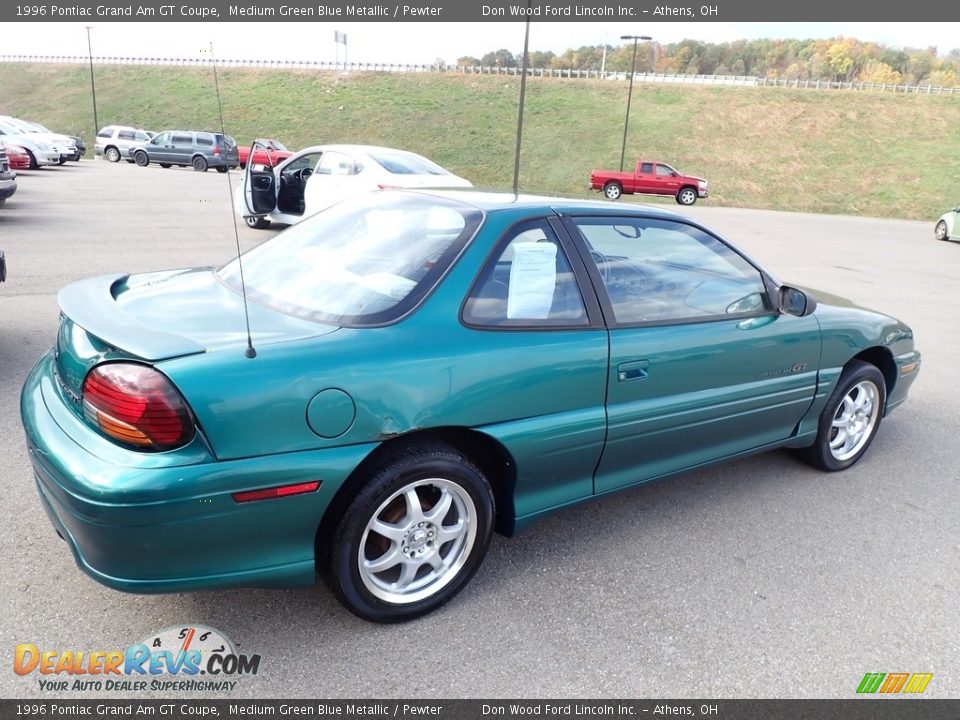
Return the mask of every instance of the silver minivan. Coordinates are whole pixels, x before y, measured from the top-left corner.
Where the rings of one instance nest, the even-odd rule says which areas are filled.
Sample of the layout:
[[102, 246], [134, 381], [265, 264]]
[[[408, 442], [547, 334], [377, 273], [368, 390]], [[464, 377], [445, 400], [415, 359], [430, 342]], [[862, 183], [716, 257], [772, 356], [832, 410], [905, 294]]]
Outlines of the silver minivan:
[[132, 147], [148, 141], [155, 137], [156, 133], [151, 131], [125, 126], [106, 126], [98, 132], [95, 142], [94, 150], [96, 156], [102, 156], [111, 162], [117, 162], [122, 158], [132, 163], [133, 159], [128, 157], [128, 152]]
[[213, 168], [222, 173], [239, 166], [239, 153], [235, 140], [230, 136], [219, 132], [174, 130], [162, 132], [149, 142], [140, 144], [128, 151], [128, 158], [133, 159], [138, 166], [145, 167], [154, 162], [165, 168], [175, 165], [185, 167], [192, 167], [195, 171], [204, 172], [209, 168]]

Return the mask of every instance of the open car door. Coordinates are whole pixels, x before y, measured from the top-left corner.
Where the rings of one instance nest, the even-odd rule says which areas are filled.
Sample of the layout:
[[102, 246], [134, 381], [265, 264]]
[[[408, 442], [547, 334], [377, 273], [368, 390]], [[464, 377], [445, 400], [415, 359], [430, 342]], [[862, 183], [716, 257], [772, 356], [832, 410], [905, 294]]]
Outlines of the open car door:
[[246, 212], [249, 217], [261, 217], [274, 211], [277, 206], [277, 185], [276, 178], [273, 168], [269, 165], [257, 165], [253, 160], [255, 151], [259, 148], [269, 155], [270, 147], [255, 139], [250, 148], [243, 183], [243, 193]]

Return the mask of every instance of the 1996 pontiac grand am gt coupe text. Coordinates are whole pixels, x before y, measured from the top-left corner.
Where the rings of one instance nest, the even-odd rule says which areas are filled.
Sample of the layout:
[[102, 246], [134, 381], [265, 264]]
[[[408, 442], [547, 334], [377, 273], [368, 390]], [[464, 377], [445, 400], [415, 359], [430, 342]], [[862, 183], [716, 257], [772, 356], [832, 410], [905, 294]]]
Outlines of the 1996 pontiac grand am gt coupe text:
[[240, 265], [92, 279], [75, 283], [60, 292], [61, 324], [55, 348], [42, 357], [25, 382], [21, 408], [38, 490], [51, 519], [88, 575], [111, 587], [140, 593], [234, 586], [310, 585], [319, 571], [350, 610], [373, 621], [390, 622], [420, 616], [450, 599], [477, 571], [495, 529], [512, 535], [559, 507], [716, 461], [776, 447], [792, 447], [824, 471], [846, 469], [864, 455], [887, 412], [904, 401], [921, 362], [909, 327], [890, 317], [851, 306], [818, 302], [807, 292], [783, 285], [736, 249], [699, 225], [667, 211], [600, 203], [459, 191], [385, 191], [349, 199], [293, 227], [242, 256], [255, 354], [245, 350]]

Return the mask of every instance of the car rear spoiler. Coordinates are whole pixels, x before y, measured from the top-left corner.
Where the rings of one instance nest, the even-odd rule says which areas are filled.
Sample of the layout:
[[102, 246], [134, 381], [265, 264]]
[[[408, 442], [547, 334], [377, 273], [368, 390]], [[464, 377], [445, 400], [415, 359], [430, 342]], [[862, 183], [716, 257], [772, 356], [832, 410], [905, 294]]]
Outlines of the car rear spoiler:
[[154, 361], [204, 352], [204, 348], [189, 338], [174, 334], [153, 330], [142, 325], [132, 316], [124, 311], [116, 299], [113, 288], [127, 280], [130, 274], [112, 274], [90, 278], [73, 283], [59, 291], [57, 299], [61, 312], [86, 331], [113, 347], [148, 361]]

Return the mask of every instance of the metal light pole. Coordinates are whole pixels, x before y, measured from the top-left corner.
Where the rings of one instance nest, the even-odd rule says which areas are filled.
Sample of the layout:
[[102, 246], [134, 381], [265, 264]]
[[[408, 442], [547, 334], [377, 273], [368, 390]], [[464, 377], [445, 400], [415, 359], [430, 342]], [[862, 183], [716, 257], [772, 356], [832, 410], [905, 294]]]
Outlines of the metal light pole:
[[92, 26], [85, 26], [87, 34], [88, 44], [88, 51], [92, 97], [94, 123], [93, 136], [95, 141], [97, 134], [99, 131], [99, 125], [97, 115], [97, 111], [95, 89], [94, 74], [90, 33]]
[[527, 5], [528, 10], [525, 31], [525, 37], [521, 67], [521, 76], [517, 131], [516, 136], [515, 159], [513, 182], [513, 192], [516, 197], [518, 195], [521, 145], [526, 82], [529, 60], [530, 11], [532, 0], [528, 0]]
[[620, 164], [620, 171], [623, 171], [627, 134], [632, 97], [632, 91], [634, 79], [637, 48], [637, 44], [639, 40], [649, 41], [653, 38], [649, 36], [622, 35], [620, 40], [628, 40], [632, 39], [634, 41], [632, 62], [630, 80], [628, 95], [628, 101], [625, 120], [623, 139]]

